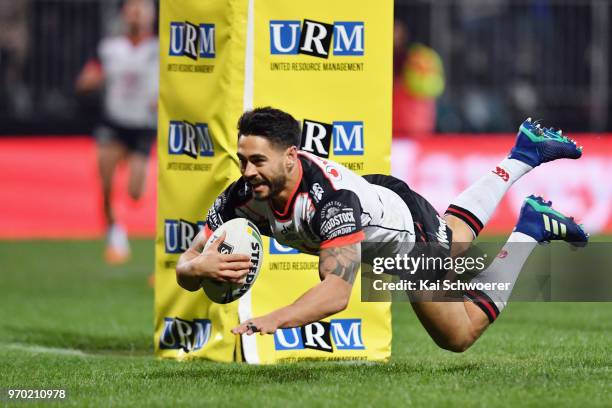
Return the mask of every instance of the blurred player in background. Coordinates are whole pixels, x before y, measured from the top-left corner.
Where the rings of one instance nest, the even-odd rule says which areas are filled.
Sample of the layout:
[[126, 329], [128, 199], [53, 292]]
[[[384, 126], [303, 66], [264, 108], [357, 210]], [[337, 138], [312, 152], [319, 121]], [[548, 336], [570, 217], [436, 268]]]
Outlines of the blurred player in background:
[[131, 252], [125, 228], [116, 222], [112, 207], [112, 181], [115, 170], [120, 160], [127, 160], [129, 168], [129, 178], [128, 191], [131, 198], [138, 200], [144, 192], [147, 166], [150, 149], [155, 137], [156, 128], [158, 85], [158, 39], [154, 34], [155, 6], [152, 0], [126, 0], [122, 6], [121, 15], [125, 28], [125, 35], [105, 38], [99, 44], [97, 57], [89, 61], [78, 76], [76, 83], [77, 92], [84, 94], [99, 91], [103, 91], [103, 119], [93, 132], [98, 144], [98, 162], [102, 185], [104, 215], [107, 228], [107, 245], [104, 258], [110, 263], [117, 264], [127, 261]]
[[407, 26], [400, 20], [395, 20], [394, 24], [393, 81], [393, 137], [400, 137], [421, 138], [430, 136], [435, 132], [436, 122], [436, 99], [442, 95], [445, 85], [445, 78], [442, 60], [435, 50], [423, 44], [417, 43], [412, 40]]

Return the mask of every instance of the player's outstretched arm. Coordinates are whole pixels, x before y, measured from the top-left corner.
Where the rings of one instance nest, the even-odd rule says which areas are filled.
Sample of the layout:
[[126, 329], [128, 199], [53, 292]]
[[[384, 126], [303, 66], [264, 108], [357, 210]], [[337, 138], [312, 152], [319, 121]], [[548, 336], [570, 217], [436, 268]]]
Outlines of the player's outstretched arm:
[[292, 304], [261, 317], [248, 320], [232, 330], [235, 334], [254, 333], [253, 327], [262, 333], [273, 333], [279, 328], [296, 327], [320, 320], [343, 310], [347, 307], [353, 284], [356, 278], [361, 262], [361, 247], [359, 243], [339, 247], [322, 249], [319, 256], [319, 273], [322, 281], [305, 293]]
[[190, 291], [195, 291], [200, 289], [203, 278], [226, 282], [242, 282], [248, 272], [251, 265], [249, 256], [244, 254], [222, 254], [218, 252], [218, 248], [225, 238], [225, 232], [214, 242], [210, 246], [204, 250], [203, 249], [208, 237], [203, 230], [194, 238], [191, 245], [179, 258], [176, 268], [176, 273], [177, 283], [183, 288]]

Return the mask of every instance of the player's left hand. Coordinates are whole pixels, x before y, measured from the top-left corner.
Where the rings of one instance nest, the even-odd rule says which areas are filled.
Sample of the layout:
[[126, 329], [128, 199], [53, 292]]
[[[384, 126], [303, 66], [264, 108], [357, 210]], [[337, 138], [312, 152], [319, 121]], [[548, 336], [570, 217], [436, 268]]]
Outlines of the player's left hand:
[[273, 334], [278, 328], [278, 323], [274, 317], [270, 315], [266, 315], [261, 317], [250, 319], [246, 321], [238, 326], [232, 329], [232, 334], [244, 334], [251, 335], [257, 332], [261, 334]]

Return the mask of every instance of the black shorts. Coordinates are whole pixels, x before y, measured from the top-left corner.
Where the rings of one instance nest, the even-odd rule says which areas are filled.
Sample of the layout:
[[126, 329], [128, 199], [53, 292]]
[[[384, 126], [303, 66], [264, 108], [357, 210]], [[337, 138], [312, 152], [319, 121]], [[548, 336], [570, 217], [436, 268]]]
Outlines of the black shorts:
[[153, 128], [128, 127], [116, 125], [110, 121], [106, 121], [96, 127], [93, 133], [95, 138], [98, 143], [103, 144], [112, 141], [119, 142], [127, 148], [129, 152], [138, 153], [148, 156], [152, 145], [156, 135], [156, 130]]
[[[409, 208], [413, 219], [416, 241], [415, 249], [409, 255], [413, 257], [420, 256], [450, 258], [451, 254], [450, 249], [452, 241], [452, 232], [444, 220], [427, 200], [417, 193], [410, 189], [408, 185], [403, 181], [392, 176], [377, 174], [363, 176], [369, 183], [379, 185], [387, 188], [399, 195]], [[433, 274], [429, 273], [424, 276], [416, 276], [420, 278], [435, 279], [443, 276], [448, 272], [445, 270], [436, 270]]]

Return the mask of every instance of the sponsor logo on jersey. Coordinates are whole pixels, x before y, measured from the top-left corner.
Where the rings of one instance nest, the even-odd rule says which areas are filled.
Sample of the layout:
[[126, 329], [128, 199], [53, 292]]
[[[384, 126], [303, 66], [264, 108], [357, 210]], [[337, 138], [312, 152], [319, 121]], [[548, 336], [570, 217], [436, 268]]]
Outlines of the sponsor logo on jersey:
[[306, 119], [303, 121], [301, 149], [323, 158], [329, 158], [331, 145], [333, 140], [333, 152], [335, 156], [352, 155], [364, 155], [364, 125], [363, 121], [337, 121], [330, 123], [325, 123]]
[[508, 251], [503, 249], [498, 253], [497, 258], [503, 259], [507, 257], [509, 253], [508, 252]]
[[214, 147], [207, 123], [198, 123], [192, 124], [186, 121], [170, 121], [168, 135], [168, 153], [172, 155], [186, 155], [195, 159], [199, 156], [214, 156]]
[[449, 242], [447, 232], [447, 225], [445, 220], [438, 215], [435, 216], [437, 217], [439, 224], [438, 230], [436, 233], [436, 237], [438, 241], [444, 248], [449, 249]]
[[332, 239], [339, 236], [350, 234], [356, 230], [356, 223], [353, 209], [348, 207], [337, 201], [331, 201], [326, 203], [321, 212], [321, 221], [320, 235], [326, 240]]
[[[300, 235], [297, 230], [292, 219], [289, 219], [285, 221], [277, 219], [274, 219], [273, 224], [270, 224], [274, 233], [274, 236], [278, 236], [282, 237], [281, 241], [287, 242], [291, 242], [300, 241], [301, 239]], [[294, 211], [296, 206], [299, 208], [298, 201], [301, 197], [301, 195], [298, 195], [298, 199], [296, 200], [296, 204], [294, 204], [294, 209], [291, 211]]]
[[199, 231], [204, 228], [205, 222], [201, 221], [194, 223], [184, 220], [180, 220], [166, 219], [164, 223], [164, 232], [165, 252], [171, 254], [181, 253], [187, 250], [191, 244], [191, 243]]
[[273, 238], [270, 238], [269, 253], [273, 255], [289, 255], [298, 254], [299, 252], [298, 250], [291, 247], [287, 246], [281, 244]]
[[339, 170], [335, 167], [331, 165], [327, 165], [325, 168], [325, 173], [332, 179], [336, 181], [341, 180], [342, 176]]
[[305, 19], [301, 22], [297, 20], [273, 20], [269, 21], [270, 43], [270, 51], [272, 55], [292, 55], [303, 54], [326, 59], [331, 55], [340, 56], [364, 56], [364, 23], [359, 21], [351, 22], [337, 22], [329, 23]]
[[224, 223], [221, 217], [220, 213], [225, 205], [227, 200], [226, 192], [222, 192], [217, 198], [213, 204], [210, 208], [207, 214], [207, 221], [209, 226], [211, 230], [215, 230]]
[[198, 58], [214, 58], [216, 54], [215, 45], [215, 24], [205, 23], [196, 24], [187, 21], [183, 22], [170, 22], [170, 36], [169, 55], [174, 57], [181, 56], [187, 57], [193, 60], [198, 60]]
[[164, 320], [164, 326], [159, 341], [159, 349], [181, 349], [186, 352], [196, 351], [201, 349], [209, 342], [211, 331], [211, 321], [207, 319], [201, 319], [187, 320], [176, 318], [166, 317]]
[[274, 342], [276, 350], [288, 350], [313, 349], [328, 352], [333, 352], [334, 350], [364, 350], [365, 346], [362, 339], [362, 319], [332, 319], [329, 323], [320, 321], [311, 323], [304, 326], [286, 329], [278, 329], [274, 334]]
[[324, 192], [324, 191], [320, 184], [318, 183], [314, 183], [311, 188], [310, 193], [316, 203], [320, 202], [321, 199]]
[[495, 170], [493, 171], [492, 172], [500, 177], [504, 182], [508, 182], [509, 180], [509, 173], [504, 169], [498, 166], [497, 166]]

